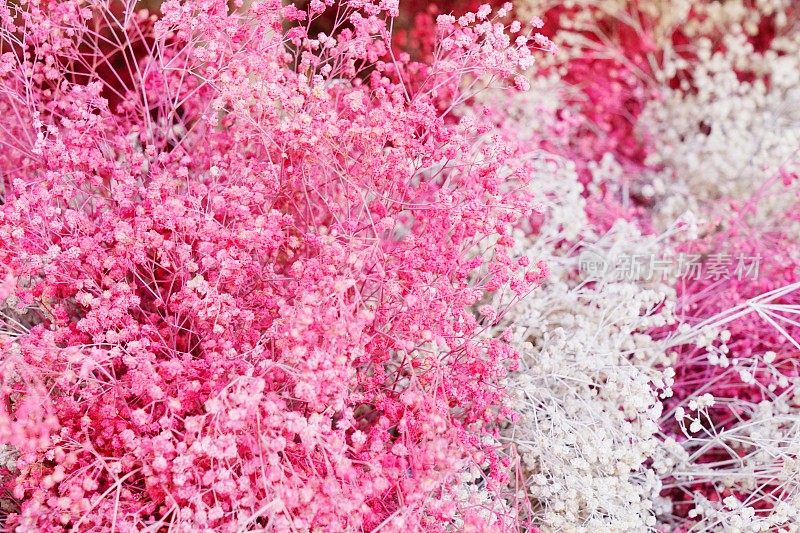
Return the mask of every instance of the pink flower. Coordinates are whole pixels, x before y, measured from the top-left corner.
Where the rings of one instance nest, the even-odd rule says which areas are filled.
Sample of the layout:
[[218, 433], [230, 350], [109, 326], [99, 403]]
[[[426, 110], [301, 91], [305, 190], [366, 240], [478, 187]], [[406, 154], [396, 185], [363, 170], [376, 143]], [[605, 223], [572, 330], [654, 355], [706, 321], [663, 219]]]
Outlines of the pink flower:
[[[429, 62], [391, 61], [388, 19], [397, 15], [397, 2], [345, 2], [332, 35], [309, 36], [304, 21], [325, 13], [332, 2], [312, 1], [307, 12], [267, 0], [243, 15], [219, 1], [163, 2], [159, 18], [139, 12], [111, 13], [107, 4], [93, 3], [87, 20], [83, 2], [19, 3], [9, 8], [20, 27], [3, 26], [3, 38], [20, 43], [21, 66], [0, 79], [4, 193], [0, 214], [0, 262], [8, 270], [1, 296], [13, 289], [28, 314], [24, 331], [12, 340], [0, 335], [3, 352], [11, 354], [0, 371], [12, 399], [0, 405], [0, 439], [20, 451], [19, 473], [8, 483], [19, 507], [6, 521], [8, 527], [40, 531], [160, 528], [230, 531], [250, 528], [372, 530], [400, 512], [406, 529], [437, 531], [451, 527], [455, 516], [469, 514], [470, 523], [515, 527], [517, 518], [500, 511], [475, 515], [458, 484], [479, 458], [492, 465], [490, 496], [501, 502], [506, 475], [491, 440], [507, 413], [501, 381], [516, 354], [506, 341], [487, 337], [471, 306], [497, 289], [499, 300], [514, 298], [499, 289], [530, 290], [521, 266], [512, 260], [512, 233], [530, 200], [527, 174], [505, 172], [526, 149], [511, 139], [483, 140], [493, 124], [491, 115], [463, 114], [465, 80], [478, 75], [508, 88], [531, 62], [531, 50], [511, 44], [501, 23], [444, 20], [451, 46]], [[495, 232], [504, 235], [485, 255], [474, 254]]]

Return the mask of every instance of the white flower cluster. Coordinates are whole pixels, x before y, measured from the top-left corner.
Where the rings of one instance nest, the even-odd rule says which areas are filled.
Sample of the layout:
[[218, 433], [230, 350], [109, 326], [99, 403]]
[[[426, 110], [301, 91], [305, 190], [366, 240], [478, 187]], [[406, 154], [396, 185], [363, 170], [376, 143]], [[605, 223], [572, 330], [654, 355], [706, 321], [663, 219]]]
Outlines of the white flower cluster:
[[[722, 327], [731, 314], [728, 310], [717, 317], [711, 317], [702, 328], [691, 328], [682, 323], [677, 336], [663, 342], [665, 349], [684, 343], [695, 345], [693, 360], [683, 361], [686, 365], [701, 364], [720, 368], [720, 372], [697, 386], [696, 392], [664, 414], [664, 418], [674, 417], [687, 438], [679, 444], [673, 440], [664, 442], [661, 452], [653, 465], [667, 486], [691, 487], [700, 484], [713, 485], [720, 498], [715, 503], [696, 493], [689, 515], [698, 530], [740, 532], [779, 531], [800, 532], [800, 461], [800, 379], [792, 375], [794, 368], [785, 361], [776, 363], [777, 354], [771, 350], [746, 357], [729, 350], [730, 332]], [[739, 395], [715, 397], [705, 391], [716, 384], [728, 382], [735, 386], [758, 386], [765, 399], [748, 401]], [[666, 498], [657, 503], [660, 521], [667, 523], [675, 522], [671, 504]], [[731, 493], [747, 494], [742, 501], [737, 500]], [[714, 415], [709, 410], [713, 407], [722, 408]], [[714, 456], [713, 463], [699, 459]], [[756, 373], [763, 377], [759, 382], [755, 378]], [[800, 290], [799, 284], [791, 290]], [[778, 293], [784, 296], [788, 289]]]
[[[485, 474], [481, 469], [473, 465], [465, 471], [460, 474], [458, 481], [454, 486], [452, 492], [444, 495], [442, 502], [452, 502], [456, 504], [457, 509], [469, 509], [477, 512], [479, 517], [497, 531], [509, 531], [513, 526], [514, 520], [518, 514], [513, 503], [514, 495], [504, 498], [498, 497], [497, 493], [487, 490]], [[457, 511], [453, 517], [453, 526], [456, 531], [469, 530], [462, 515]], [[497, 443], [486, 443], [499, 445]]]
[[[675, 487], [686, 489], [702, 484], [714, 486], [722, 496], [732, 491], [750, 495], [732, 508], [732, 500], [712, 502], [698, 492], [688, 512], [699, 531], [797, 531], [800, 490], [798, 474], [800, 451], [800, 380], [786, 374], [786, 366], [776, 364], [776, 353], [769, 351], [748, 358], [735, 354], [728, 345], [732, 335], [724, 326], [733, 314], [729, 310], [697, 327], [683, 323], [672, 336], [656, 340], [648, 334], [655, 328], [676, 324], [671, 280], [620, 280], [601, 277], [587, 278], [579, 269], [580, 252], [587, 249], [611, 259], [632, 254], [664, 252], [665, 240], [678, 240], [674, 227], [659, 236], [642, 236], [632, 223], [618, 222], [609, 233], [597, 236], [587, 223], [577, 237], [564, 238], [565, 213], [585, 224], [581, 195], [566, 194], [563, 207], [552, 192], [578, 190], [577, 177], [569, 164], [546, 166], [535, 184], [545, 220], [538, 236], [521, 239], [521, 250], [551, 264], [551, 279], [514, 309], [510, 317], [522, 350], [521, 368], [509, 381], [519, 419], [505, 434], [522, 458], [521, 467], [536, 524], [545, 532], [638, 531], [681, 522], [670, 500], [661, 494]], [[693, 344], [702, 363], [724, 371], [716, 380], [739, 380], [744, 386], [756, 384], [755, 374], [771, 373], [772, 384], [763, 386], [770, 401], [746, 403], [737, 397], [714, 397], [702, 387], [668, 412], [662, 412], [663, 401], [672, 397], [674, 346]], [[741, 421], [726, 426], [716, 423], [708, 411], [714, 407], [725, 407]], [[660, 431], [665, 418], [677, 420], [686, 438], [679, 442]], [[716, 452], [717, 461], [710, 465], [703, 459]]]
[[[756, 0], [754, 10], [742, 0], [666, 2], [647, 0], [636, 4], [655, 23], [649, 30], [663, 56], [650, 58], [655, 76], [638, 71], [663, 98], [651, 99], [637, 127], [652, 140], [655, 151], [648, 162], [657, 170], [641, 177], [643, 195], [652, 199], [655, 227], [664, 232], [659, 238], [642, 236], [631, 225], [618, 223], [607, 235], [596, 235], [587, 221], [580, 185], [570, 162], [543, 168], [534, 185], [545, 217], [538, 234], [524, 241], [525, 253], [551, 264], [551, 280], [516, 308], [512, 317], [523, 353], [522, 367], [510, 382], [520, 419], [505, 435], [518, 449], [536, 524], [544, 531], [645, 531], [659, 527], [691, 527], [698, 531], [800, 531], [800, 382], [791, 375], [797, 366], [777, 365], [774, 351], [744, 357], [735, 351], [724, 323], [743, 309], [728, 310], [701, 327], [683, 323], [674, 336], [656, 341], [647, 334], [656, 326], [675, 323], [669, 281], [586, 279], [580, 275], [576, 257], [584, 250], [600, 251], [605, 258], [656, 251], [663, 256], [679, 239], [697, 239], [698, 226], [686, 217], [687, 210], [714, 220], [713, 204], [720, 199], [754, 203], [752, 224], [765, 229], [783, 223], [782, 231], [800, 235], [800, 227], [790, 228], [783, 214], [795, 199], [799, 183], [787, 178], [800, 171], [800, 26], [785, 21], [789, 0]], [[563, 15], [557, 56], [540, 64], [550, 67], [574, 58], [576, 45], [587, 45], [584, 30], [600, 36], [604, 57], [625, 58], [597, 25], [596, 10], [635, 28], [642, 22], [630, 17], [630, 2], [623, 0], [574, 0], [557, 4], [566, 8], [593, 6]], [[763, 401], [707, 394], [702, 385], [681, 403], [670, 400], [675, 346], [693, 344], [701, 365], [721, 369], [715, 379], [763, 389]], [[625, 187], [624, 170], [610, 154], [589, 167], [593, 178], [587, 189]], [[776, 23], [777, 35], [767, 50], [757, 50], [747, 42], [767, 16]], [[540, 14], [556, 3], [549, 0], [530, 0], [529, 13]], [[673, 50], [671, 38], [677, 28], [688, 37], [689, 46]], [[568, 94], [573, 89], [549, 78], [547, 94]], [[670, 420], [679, 425], [674, 439], [659, 431]], [[674, 502], [669, 492], [695, 493], [685, 502]], [[668, 83], [679, 71], [685, 82], [671, 89]], [[715, 228], [703, 219], [695, 221], [703, 233]], [[516, 117], [536, 130], [537, 117]], [[730, 412], [725, 424], [717, 422], [721, 412]], [[683, 218], [682, 232], [676, 232], [675, 220]], [[714, 38], [724, 36], [720, 52]], [[709, 486], [719, 497], [710, 499]]]
[[[725, 52], [712, 51], [713, 40], [705, 36], [692, 40], [698, 59], [690, 62], [673, 54], [658, 74], [663, 82], [677, 71], [689, 69], [691, 80], [684, 79], [678, 89], [663, 89], [665, 101], [649, 103], [638, 127], [652, 135], [656, 149], [647, 162], [663, 170], [652, 177], [648, 192], [657, 198], [662, 220], [669, 221], [688, 208], [692, 209], [723, 197], [746, 201], [755, 195], [761, 202], [764, 221], [768, 215], [785, 210], [795, 191], [788, 191], [781, 180], [800, 170], [800, 31], [791, 37], [779, 38], [767, 52], [759, 53], [747, 42], [744, 31], [735, 29], [725, 35]], [[754, 79], [748, 82], [741, 79], [741, 72], [753, 73]]]
[[609, 258], [656, 250], [658, 238], [642, 236], [633, 224], [621, 222], [605, 235], [595, 235], [587, 219], [581, 185], [573, 165], [553, 157], [539, 157], [533, 186], [543, 220], [532, 238], [523, 236], [530, 228], [518, 235], [519, 251], [534, 259], [545, 259], [551, 267], [551, 279], [516, 307], [508, 318], [523, 349], [521, 367], [509, 380], [514, 408], [521, 418], [505, 434], [521, 457], [521, 476], [525, 479], [535, 524], [547, 531], [638, 531], [657, 522], [653, 505], [660, 490], [660, 479], [649, 463], [659, 448], [658, 421], [662, 410], [659, 394], [669, 395], [669, 361], [663, 349], [645, 332], [672, 323], [673, 292], [661, 282], [616, 281], [609, 279], [583, 279], [578, 269], [581, 249], [590, 249]]
[[[687, 210], [709, 211], [711, 202], [723, 198], [744, 201], [757, 198], [760, 223], [773, 221], [790, 206], [800, 186], [797, 179], [788, 188], [782, 181], [800, 172], [800, 27], [786, 16], [793, 0], [660, 1], [646, 0], [635, 4], [642, 17], [633, 16], [630, 2], [626, 0], [529, 0], [523, 3], [523, 13], [540, 14], [556, 5], [577, 10], [562, 13], [554, 40], [560, 46], [557, 54], [543, 60], [541, 65], [558, 67], [583, 55], [588, 47], [601, 58], [612, 59], [627, 65], [648, 90], [660, 96], [643, 98], [648, 103], [636, 126], [651, 141], [653, 150], [646, 163], [658, 170], [640, 179], [641, 194], [655, 205], [654, 219], [663, 229]], [[632, 63], [618, 44], [597, 22], [600, 16], [648, 35], [654, 46], [647, 56], [649, 72]], [[763, 30], [762, 21], [775, 25], [776, 35], [766, 50], [756, 49], [747, 39]], [[673, 35], [679, 31], [687, 42], [674, 46]], [[586, 35], [596, 36], [600, 43], [589, 40]], [[568, 93], [574, 89], [564, 85], [561, 89]], [[796, 224], [790, 229], [800, 231]]]
[[[672, 30], [678, 29], [686, 35], [690, 44], [677, 51], [666, 37], [658, 47], [666, 51], [655, 73], [655, 84], [663, 94], [663, 101], [650, 101], [638, 126], [652, 137], [655, 150], [647, 163], [664, 170], [651, 178], [651, 193], [656, 197], [660, 218], [668, 223], [687, 208], [696, 209], [720, 198], [759, 201], [761, 223], [775, 218], [773, 214], [785, 211], [796, 190], [786, 191], [782, 180], [800, 171], [800, 28], [788, 24], [785, 15], [789, 1], [776, 0], [756, 2], [756, 9], [745, 6], [743, 0], [722, 2], [695, 2], [691, 7], [698, 13], [687, 19], [671, 18]], [[757, 50], [748, 40], [766, 17], [772, 17], [777, 35], [766, 50]], [[670, 89], [668, 81], [680, 73], [678, 87]]]
[[[669, 395], [669, 372], [661, 371], [669, 365], [665, 352], [645, 331], [673, 322], [670, 291], [661, 285], [650, 288], [637, 283], [600, 280], [582, 281], [571, 276], [575, 269], [574, 258], [565, 257], [549, 282], [516, 311], [517, 334], [525, 341], [521, 371], [512, 379], [516, 408], [521, 417], [509, 435], [518, 446], [538, 522], [551, 531], [637, 531], [656, 524], [653, 503], [661, 487], [659, 478], [649, 463], [659, 447], [658, 422], [662, 409], [658, 394]], [[630, 252], [652, 243], [629, 225], [620, 225], [593, 245], [609, 254]]]

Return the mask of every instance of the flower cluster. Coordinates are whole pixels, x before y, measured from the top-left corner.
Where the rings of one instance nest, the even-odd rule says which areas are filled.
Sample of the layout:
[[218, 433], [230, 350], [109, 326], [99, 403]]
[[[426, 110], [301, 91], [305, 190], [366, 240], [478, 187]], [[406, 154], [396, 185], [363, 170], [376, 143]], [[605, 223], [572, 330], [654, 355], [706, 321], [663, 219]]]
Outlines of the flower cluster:
[[[165, 0], [24, 0], [0, 4], [0, 522], [13, 531], [368, 531], [479, 532], [800, 531], [800, 114], [800, 11], [792, 0], [522, 0], [512, 3], [401, 0]], [[689, 268], [654, 264], [666, 258], [684, 258]], [[650, 258], [650, 270], [635, 267], [636, 258]]]
[[[508, 416], [500, 381], [517, 356], [508, 338], [484, 334], [506, 304], [528, 293], [542, 279], [540, 268], [512, 257], [511, 229], [530, 209], [529, 176], [517, 146], [493, 134], [484, 113], [460, 113], [463, 102], [486, 87], [512, 87], [533, 61], [532, 38], [513, 31], [487, 7], [460, 19], [439, 17], [435, 57], [422, 64], [394, 55], [388, 41], [398, 2], [351, 0], [339, 4], [331, 33], [309, 33], [310, 23], [332, 9], [332, 2], [312, 1], [305, 10], [268, 0], [232, 13], [224, 1], [163, 2], [158, 18], [111, 1], [31, 2], [4, 6], [2, 92], [3, 204], [0, 210], [0, 261], [11, 274], [4, 286], [1, 440], [14, 449], [4, 467], [15, 474], [8, 486], [16, 504], [5, 525], [27, 531], [160, 529], [236, 531], [251, 529], [389, 530], [508, 527], [517, 520], [503, 498], [508, 462], [496, 441], [498, 422]], [[502, 294], [495, 306], [474, 313], [472, 306], [494, 291]]]
[[[515, 321], [522, 324], [569, 313], [567, 334], [551, 356], [554, 328], [542, 326], [531, 340], [534, 357], [524, 359], [529, 368], [514, 379], [522, 383], [519, 409], [530, 421], [513, 427], [509, 439], [542, 455], [530, 471], [529, 491], [549, 529], [635, 531], [648, 527], [676, 530], [743, 531], [796, 530], [799, 484], [794, 474], [799, 452], [796, 436], [800, 413], [797, 397], [798, 338], [796, 315], [800, 245], [797, 239], [797, 121], [796, 110], [797, 11], [789, 2], [629, 2], [610, 0], [584, 0], [566, 3], [528, 1], [527, 8], [540, 14], [554, 30], [559, 53], [539, 65], [550, 90], [563, 96], [536, 104], [548, 108], [552, 131], [571, 126], [569, 139], [540, 145], [567, 158], [578, 171], [587, 203], [579, 205], [565, 197], [558, 207], [589, 223], [565, 243], [558, 228], [529, 236], [531, 249], [556, 241], [558, 257], [574, 258], [584, 249], [612, 260], [620, 254], [601, 242], [618, 233], [620, 218], [633, 222], [644, 235], [628, 234], [622, 254], [692, 255], [710, 269], [714, 257], [743, 255], [760, 258], [759, 272], [752, 276], [665, 276], [662, 304], [673, 311], [664, 324], [642, 324], [648, 314], [623, 312], [636, 298], [632, 293], [616, 304], [607, 287], [624, 281], [643, 294], [653, 286], [652, 278], [629, 276], [620, 281], [576, 271], [574, 259], [560, 275], [564, 288], [553, 293], [558, 302], [545, 306], [534, 299]], [[566, 413], [569, 399], [580, 405], [558, 424], [566, 427], [590, 415], [580, 428], [627, 428], [639, 418], [615, 419], [636, 394], [613, 400], [614, 391], [636, 385], [636, 373], [613, 378], [573, 375], [575, 362], [589, 368], [609, 355], [618, 358], [614, 368], [639, 368], [656, 379], [640, 390], [640, 398], [659, 401], [660, 411], [650, 413], [655, 447], [646, 448], [639, 472], [632, 468], [630, 479], [649, 490], [636, 494], [650, 501], [614, 507], [613, 496], [627, 491], [595, 487], [578, 428], [570, 429], [556, 461], [543, 442], [528, 446], [554, 418], [543, 406], [543, 397]], [[597, 353], [617, 324], [649, 342], [647, 350], [624, 347]], [[596, 295], [595, 323], [588, 323], [569, 293]], [[642, 450], [637, 439], [628, 437], [604, 448]], [[558, 487], [574, 487], [571, 496], [551, 492], [553, 473], [561, 471]], [[610, 414], [596, 410], [611, 397]], [[542, 124], [529, 126], [541, 139]]]
[[677, 311], [682, 323], [661, 342], [673, 358], [674, 395], [665, 402], [665, 413], [661, 423], [669, 450], [662, 466], [666, 482], [662, 509], [666, 522], [680, 524], [686, 521], [710, 529], [757, 531], [784, 528], [796, 522], [800, 501], [800, 486], [793, 474], [800, 449], [794, 435], [800, 425], [800, 376], [797, 357], [800, 327], [794, 317], [800, 303], [800, 286], [797, 282], [800, 258], [794, 250], [783, 247], [793, 239], [785, 235], [768, 233], [733, 219], [728, 229], [685, 243], [680, 247], [712, 252], [724, 241], [725, 247], [768, 254], [764, 272], [756, 279], [682, 279], [678, 287]]

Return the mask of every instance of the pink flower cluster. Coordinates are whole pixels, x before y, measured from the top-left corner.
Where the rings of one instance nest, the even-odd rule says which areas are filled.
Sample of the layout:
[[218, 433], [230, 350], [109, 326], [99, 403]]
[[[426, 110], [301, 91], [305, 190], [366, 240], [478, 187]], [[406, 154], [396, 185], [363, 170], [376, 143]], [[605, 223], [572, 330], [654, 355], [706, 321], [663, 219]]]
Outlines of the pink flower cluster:
[[[234, 531], [268, 527], [278, 530], [442, 530], [455, 520], [469, 528], [502, 527], [516, 520], [456, 492], [464, 475], [498, 494], [506, 483], [508, 462], [494, 442], [499, 422], [509, 416], [500, 382], [517, 357], [507, 338], [484, 335], [506, 304], [528, 293], [544, 277], [544, 269], [512, 256], [510, 230], [531, 209], [524, 164], [514, 162], [520, 147], [491, 136], [486, 115], [455, 113], [474, 91], [487, 86], [510, 86], [533, 62], [531, 39], [510, 33], [488, 6], [462, 19], [439, 18], [435, 58], [422, 64], [394, 55], [388, 44], [397, 1], [312, 1], [305, 10], [268, 0], [239, 13], [220, 0], [164, 1], [159, 18], [107, 1], [29, 2], [4, 5], [2, 15], [3, 69], [0, 93], [3, 195], [0, 211], [0, 261], [9, 272], [2, 296], [13, 290], [0, 345], [3, 353], [0, 440], [17, 449], [16, 473], [7, 485], [18, 505], [5, 524], [20, 531], [160, 529]], [[337, 14], [330, 33], [309, 34], [312, 21], [332, 9]], [[471, 307], [492, 292], [503, 292], [503, 304], [474, 314]]]

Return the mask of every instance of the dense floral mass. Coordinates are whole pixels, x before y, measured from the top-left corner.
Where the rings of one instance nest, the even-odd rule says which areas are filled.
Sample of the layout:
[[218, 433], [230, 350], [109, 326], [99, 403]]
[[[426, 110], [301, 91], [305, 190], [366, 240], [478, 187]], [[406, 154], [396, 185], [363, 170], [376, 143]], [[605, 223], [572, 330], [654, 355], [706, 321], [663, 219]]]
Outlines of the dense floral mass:
[[260, 1], [3, 0], [0, 10], [0, 521], [6, 531], [318, 531], [477, 532], [800, 531], [800, 11], [792, 0], [519, 0], [513, 3], [375, 0]]

